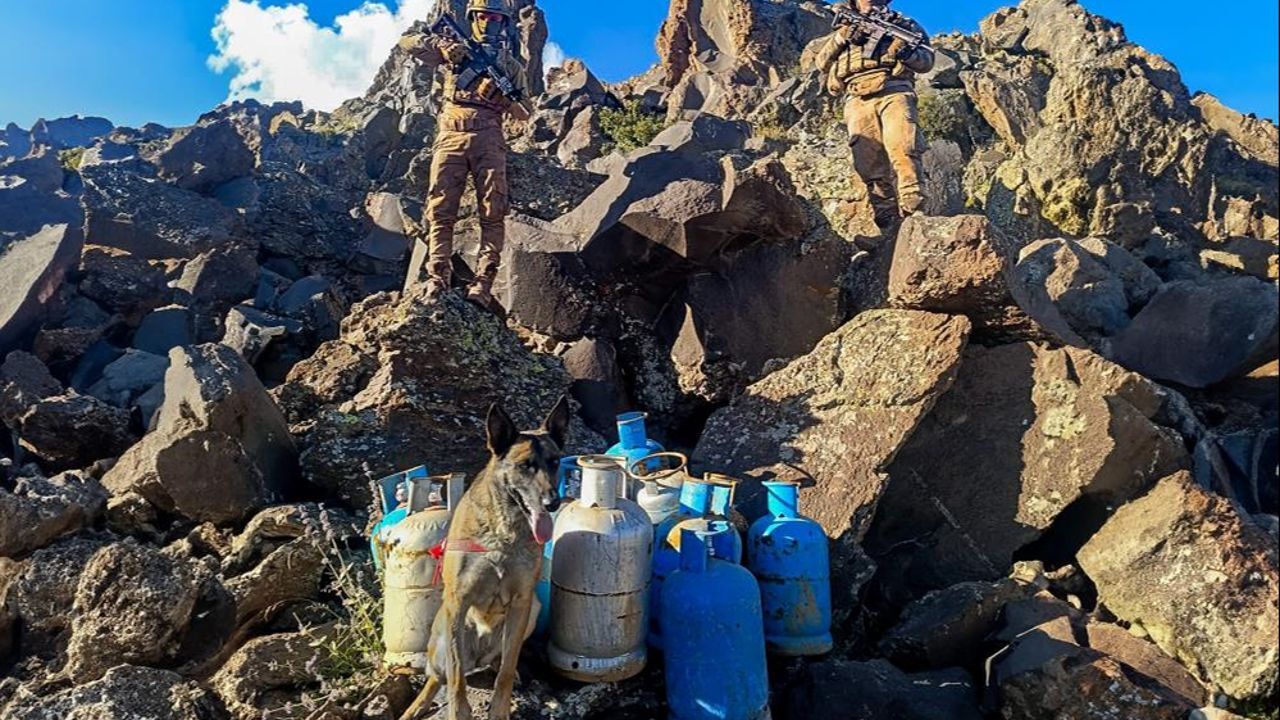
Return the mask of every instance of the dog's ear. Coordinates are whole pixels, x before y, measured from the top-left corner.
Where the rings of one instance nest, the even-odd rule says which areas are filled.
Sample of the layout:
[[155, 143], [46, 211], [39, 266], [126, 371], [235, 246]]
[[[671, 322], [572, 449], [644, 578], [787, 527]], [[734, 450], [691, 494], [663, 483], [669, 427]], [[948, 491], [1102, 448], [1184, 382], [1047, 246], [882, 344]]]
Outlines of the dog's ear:
[[562, 395], [545, 420], [542, 428], [553, 440], [559, 448], [563, 449], [566, 443], [570, 421], [570, 409], [567, 396]]
[[487, 440], [489, 449], [494, 456], [502, 456], [513, 446], [518, 437], [519, 433], [511, 419], [499, 404], [495, 403], [489, 409], [486, 421]]

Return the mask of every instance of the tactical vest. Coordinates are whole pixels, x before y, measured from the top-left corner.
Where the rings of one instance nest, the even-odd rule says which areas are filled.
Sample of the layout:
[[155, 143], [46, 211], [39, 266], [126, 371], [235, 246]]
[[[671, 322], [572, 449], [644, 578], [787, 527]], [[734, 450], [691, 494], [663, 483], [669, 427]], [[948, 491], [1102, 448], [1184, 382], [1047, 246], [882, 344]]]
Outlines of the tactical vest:
[[[883, 53], [873, 58], [867, 57], [863, 46], [851, 44], [837, 56], [829, 71], [827, 81], [829, 91], [836, 95], [843, 94], [846, 90], [858, 97], [867, 97], [889, 92], [910, 91], [914, 89], [915, 73], [903, 64]], [[891, 42], [891, 38], [887, 37], [881, 39], [882, 50]]]
[[[459, 69], [446, 63], [444, 77], [444, 91], [443, 96], [447, 105], [451, 104], [493, 111], [499, 116], [507, 109], [510, 103], [496, 88], [488, 87], [489, 93], [484, 92], [488, 83], [478, 78], [467, 87], [459, 87]], [[519, 86], [524, 84], [524, 68], [508, 49], [504, 49], [498, 54], [497, 63], [500, 69]]]

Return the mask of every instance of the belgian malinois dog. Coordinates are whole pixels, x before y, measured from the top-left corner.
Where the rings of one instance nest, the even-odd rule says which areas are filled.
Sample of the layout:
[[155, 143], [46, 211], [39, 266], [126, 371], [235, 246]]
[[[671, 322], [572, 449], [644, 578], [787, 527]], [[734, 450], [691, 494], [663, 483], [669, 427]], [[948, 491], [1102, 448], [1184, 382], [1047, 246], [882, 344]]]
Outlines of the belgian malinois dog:
[[568, 402], [562, 396], [537, 432], [518, 432], [507, 413], [496, 404], [489, 410], [486, 425], [491, 461], [462, 497], [452, 517], [441, 557], [444, 601], [431, 626], [425, 687], [400, 719], [413, 720], [429, 705], [444, 684], [448, 689], [448, 717], [452, 720], [469, 720], [472, 716], [466, 693], [466, 676], [473, 671], [498, 664], [489, 716], [490, 720], [508, 720], [519, 652], [531, 625], [531, 610], [542, 561], [542, 546], [552, 538], [552, 514], [559, 502], [555, 478], [570, 422]]

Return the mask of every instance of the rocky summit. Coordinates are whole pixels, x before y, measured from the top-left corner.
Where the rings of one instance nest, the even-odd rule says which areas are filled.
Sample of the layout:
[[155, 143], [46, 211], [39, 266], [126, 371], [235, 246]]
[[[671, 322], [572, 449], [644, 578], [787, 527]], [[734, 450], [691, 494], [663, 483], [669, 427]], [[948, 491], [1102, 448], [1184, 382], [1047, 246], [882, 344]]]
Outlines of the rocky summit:
[[[529, 70], [533, 117], [507, 124], [511, 211], [495, 291], [502, 317], [449, 292], [428, 296], [405, 284], [413, 251], [429, 229], [423, 209], [440, 104], [433, 68], [393, 49], [367, 92], [330, 112], [246, 100], [214, 108], [188, 127], [118, 127], [103, 118], [68, 118], [0, 129], [0, 719], [369, 720], [399, 717], [420, 681], [381, 670], [381, 595], [367, 540], [377, 479], [414, 466], [475, 476], [488, 460], [484, 420], [494, 402], [530, 429], [567, 393], [573, 411], [567, 453], [597, 453], [613, 442], [617, 412], [647, 411], [650, 435], [690, 458], [692, 472], [733, 476], [742, 520], [765, 513], [764, 481], [798, 481], [801, 508], [830, 538], [835, 649], [826, 656], [770, 664], [773, 718], [1086, 719], [1277, 718], [1280, 468], [1280, 134], [1276, 125], [1189, 90], [1175, 67], [1075, 0], [1026, 0], [986, 16], [975, 33], [935, 36], [936, 67], [914, 79], [924, 140], [924, 209], [882, 232], [851, 162], [847, 130], [813, 63], [833, 10], [810, 0], [671, 0], [652, 70], [619, 83], [604, 82], [582, 61]], [[554, 677], [536, 641], [523, 654], [514, 718], [665, 718], [661, 663], [618, 685], [580, 685]], [[469, 193], [460, 210], [453, 275], [464, 282], [475, 273], [480, 213]], [[535, 0], [518, 0], [518, 32], [538, 59], [549, 30]], [[484, 711], [492, 693], [476, 678], [472, 703]]]

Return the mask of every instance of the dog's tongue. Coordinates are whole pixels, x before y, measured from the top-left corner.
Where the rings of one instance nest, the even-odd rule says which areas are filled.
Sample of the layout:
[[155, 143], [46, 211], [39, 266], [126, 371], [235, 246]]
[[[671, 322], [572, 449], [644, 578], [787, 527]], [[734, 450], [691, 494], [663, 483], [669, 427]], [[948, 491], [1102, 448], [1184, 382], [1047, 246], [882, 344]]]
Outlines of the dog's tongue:
[[539, 544], [545, 544], [551, 540], [553, 531], [553, 522], [551, 514], [544, 511], [539, 511], [530, 516], [530, 523], [535, 541]]

